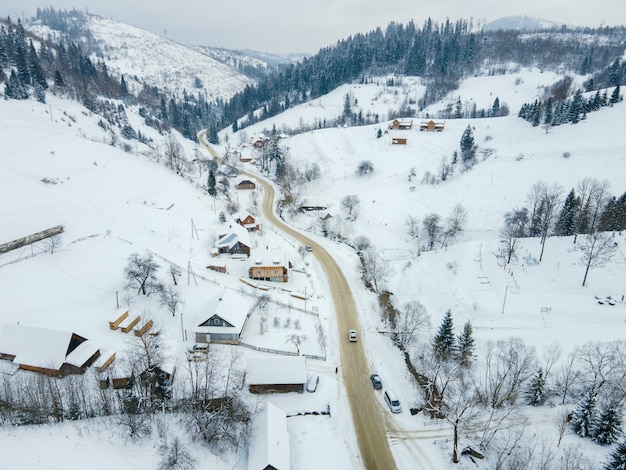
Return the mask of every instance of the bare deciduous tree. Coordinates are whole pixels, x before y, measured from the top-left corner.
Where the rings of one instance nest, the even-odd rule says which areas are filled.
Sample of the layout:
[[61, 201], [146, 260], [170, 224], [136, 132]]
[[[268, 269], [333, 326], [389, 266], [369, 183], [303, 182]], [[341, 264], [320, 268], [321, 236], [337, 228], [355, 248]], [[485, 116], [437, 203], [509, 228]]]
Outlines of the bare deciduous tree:
[[417, 332], [430, 326], [430, 316], [424, 306], [418, 301], [411, 301], [403, 305], [402, 309], [397, 311], [394, 320], [392, 327], [392, 332], [394, 340], [404, 348], [410, 344]]
[[361, 176], [365, 175], [374, 171], [374, 166], [372, 162], [368, 160], [365, 160], [360, 162], [357, 168], [357, 174]]
[[390, 274], [390, 269], [389, 264], [384, 261], [372, 248], [363, 252], [361, 257], [363, 265], [363, 277], [366, 283], [371, 285], [376, 293], [379, 293], [379, 288], [387, 279]]
[[442, 246], [443, 247], [450, 241], [454, 240], [462, 231], [467, 220], [467, 212], [462, 204], [458, 203], [453, 207], [451, 212], [446, 219], [446, 225], [443, 231]]
[[594, 231], [592, 234], [586, 235], [578, 247], [581, 252], [580, 263], [586, 267], [582, 285], [586, 287], [586, 283], [589, 271], [594, 268], [603, 267], [612, 259], [617, 249], [617, 244], [611, 236], [607, 233]]
[[418, 218], [409, 215], [406, 219], [405, 224], [407, 228], [409, 236], [416, 241], [417, 255], [419, 256], [421, 252], [421, 231], [420, 222]]
[[351, 220], [356, 220], [358, 213], [358, 208], [360, 204], [360, 199], [357, 195], [351, 194], [353, 195], [348, 195], [344, 196], [341, 200], [341, 204], [343, 208], [347, 211], [349, 216]]
[[61, 246], [62, 240], [62, 236], [60, 235], [55, 235], [48, 238], [47, 239], [47, 246], [50, 251], [51, 254], [54, 254], [55, 249], [59, 248]]
[[154, 260], [153, 254], [148, 253], [143, 256], [133, 252], [128, 259], [128, 264], [124, 271], [128, 282], [127, 287], [137, 289], [138, 294], [148, 295], [155, 292], [160, 292], [162, 286], [156, 277], [156, 273], [160, 267]]
[[172, 170], [179, 175], [184, 175], [190, 165], [184, 154], [184, 150], [179, 142], [173, 134], [170, 133], [165, 143], [165, 147], [164, 154], [165, 152], [166, 167]]
[[165, 442], [159, 447], [159, 453], [161, 456], [161, 460], [156, 468], [159, 470], [193, 470], [196, 466], [197, 462], [178, 437], [174, 437], [170, 446]]
[[508, 404], [514, 404], [522, 391], [525, 383], [535, 370], [536, 360], [536, 353], [533, 347], [526, 346], [520, 338], [511, 337], [506, 340], [490, 341], [486, 345], [485, 358], [484, 376], [480, 391], [481, 399], [486, 406], [498, 408]]
[[161, 305], [167, 307], [168, 310], [174, 317], [177, 311], [180, 301], [180, 296], [178, 292], [171, 286], [169, 286], [160, 291], [160, 301]]
[[549, 187], [545, 186], [541, 201], [542, 207], [542, 215], [540, 224], [541, 236], [541, 253], [539, 256], [539, 261], [543, 260], [543, 253], [545, 249], [547, 239], [557, 214], [558, 207], [561, 201], [561, 195], [563, 192], [563, 188], [558, 184], [556, 183]]
[[425, 216], [423, 220], [423, 227], [425, 238], [425, 245], [428, 250], [432, 250], [435, 244], [438, 240], [442, 233], [441, 218], [438, 214], [432, 213]]
[[304, 343], [308, 341], [306, 335], [300, 334], [289, 334], [286, 338], [286, 343], [291, 343], [296, 347], [296, 351], [299, 356], [300, 354], [300, 348]]
[[501, 238], [501, 243], [503, 247], [503, 253], [507, 263], [510, 263], [516, 252], [516, 246], [518, 238], [524, 237], [527, 231], [528, 219], [528, 212], [526, 208], [521, 209], [515, 209], [504, 214], [505, 222], [500, 234]]

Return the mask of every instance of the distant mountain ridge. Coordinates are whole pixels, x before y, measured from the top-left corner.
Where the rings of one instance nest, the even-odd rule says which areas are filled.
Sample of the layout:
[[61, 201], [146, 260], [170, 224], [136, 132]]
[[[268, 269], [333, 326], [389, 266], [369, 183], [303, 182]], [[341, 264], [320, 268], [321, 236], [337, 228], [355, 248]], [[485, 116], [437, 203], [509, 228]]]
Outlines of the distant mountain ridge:
[[529, 32], [561, 27], [566, 25], [563, 23], [549, 21], [534, 17], [528, 16], [506, 16], [492, 21], [483, 26], [482, 30], [486, 32], [491, 32], [501, 30], [508, 30], [525, 32]]

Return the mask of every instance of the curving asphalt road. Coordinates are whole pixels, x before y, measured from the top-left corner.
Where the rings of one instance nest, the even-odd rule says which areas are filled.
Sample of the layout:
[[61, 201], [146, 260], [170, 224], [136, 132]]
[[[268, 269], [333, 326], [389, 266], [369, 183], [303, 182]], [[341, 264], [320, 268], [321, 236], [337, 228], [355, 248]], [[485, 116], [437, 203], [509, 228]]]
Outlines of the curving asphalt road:
[[[244, 174], [254, 178], [260, 183], [264, 190], [262, 209], [266, 221], [304, 245], [312, 246], [312, 251], [326, 274], [335, 308], [340, 345], [341, 371], [349, 402], [361, 458], [365, 468], [369, 470], [392, 470], [397, 468], [389, 446], [384, 426], [387, 417], [382, 415], [382, 411], [369, 380], [369, 367], [362, 341], [348, 342], [347, 333], [349, 329], [355, 329], [359, 338], [363, 338], [359, 325], [357, 308], [348, 283], [339, 265], [322, 246], [285, 223], [274, 214], [274, 188], [271, 183], [255, 174], [240, 170]], [[213, 148], [204, 141], [202, 134], [199, 139], [213, 157], [220, 158]]]

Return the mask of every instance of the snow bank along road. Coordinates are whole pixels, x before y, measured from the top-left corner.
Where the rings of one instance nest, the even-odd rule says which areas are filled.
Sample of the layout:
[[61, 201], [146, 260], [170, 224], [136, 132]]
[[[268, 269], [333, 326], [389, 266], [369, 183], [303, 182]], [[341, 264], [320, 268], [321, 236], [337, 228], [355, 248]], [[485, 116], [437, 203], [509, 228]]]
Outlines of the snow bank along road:
[[[311, 246], [318, 261], [325, 271], [331, 291], [335, 309], [340, 341], [341, 368], [362, 460], [367, 470], [394, 470], [396, 466], [386, 436], [384, 426], [385, 419], [381, 414], [381, 410], [369, 379], [369, 369], [362, 341], [349, 342], [347, 335], [348, 329], [356, 329], [358, 337], [362, 338], [358, 325], [358, 317], [355, 303], [347, 281], [339, 266], [323, 247], [286, 224], [276, 217], [273, 210], [274, 200], [274, 188], [268, 181], [258, 175], [239, 170], [244, 174], [257, 179], [265, 191], [262, 208], [265, 219], [270, 223], [302, 244]], [[213, 157], [219, 157], [213, 148], [205, 142], [203, 134], [199, 139]]]

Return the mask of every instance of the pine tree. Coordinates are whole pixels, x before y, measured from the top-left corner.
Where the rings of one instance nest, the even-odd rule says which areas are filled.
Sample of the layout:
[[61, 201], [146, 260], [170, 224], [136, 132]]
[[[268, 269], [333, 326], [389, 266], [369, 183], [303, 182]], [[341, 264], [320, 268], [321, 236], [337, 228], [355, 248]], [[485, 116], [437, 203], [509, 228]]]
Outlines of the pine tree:
[[573, 187], [564, 202], [563, 207], [560, 212], [555, 227], [555, 231], [558, 236], [569, 236], [574, 234], [576, 229], [576, 216], [580, 202], [576, 197]]
[[438, 331], [433, 340], [433, 355], [439, 360], [444, 361], [449, 359], [452, 357], [455, 350], [455, 338], [453, 330], [453, 322], [451, 312], [449, 309], [445, 315], [439, 328]]
[[459, 364], [466, 367], [470, 365], [474, 357], [475, 343], [473, 335], [473, 328], [469, 319], [465, 324], [462, 332], [457, 339], [457, 357]]
[[210, 169], [209, 172], [207, 181], [208, 193], [213, 197], [215, 197], [217, 193], [216, 186], [216, 181], [214, 173], [212, 169]]
[[466, 168], [470, 168], [474, 165], [475, 161], [476, 147], [472, 130], [470, 125], [468, 125], [463, 134], [460, 143], [461, 155], [461, 159], [465, 167]]
[[65, 83], [59, 70], [56, 70], [54, 76], [54, 82], [55, 86], [62, 88], [65, 87]]
[[542, 405], [545, 401], [547, 397], [546, 384], [546, 380], [544, 374], [543, 369], [540, 367], [535, 375], [531, 379], [527, 392], [528, 402], [529, 405], [536, 406]]
[[597, 399], [597, 392], [595, 388], [590, 388], [584, 393], [575, 410], [571, 421], [571, 425], [573, 432], [581, 437], [588, 437], [592, 435], [593, 418]]
[[606, 462], [604, 466], [604, 470], [626, 470], [626, 440], [624, 440], [615, 447], [610, 454], [608, 462]]
[[29, 98], [28, 92], [24, 85], [19, 79], [17, 75], [14, 70], [12, 70], [8, 81], [5, 88], [5, 94], [6, 98], [20, 100], [24, 100]]
[[610, 99], [610, 103], [613, 104], [617, 103], [617, 102], [621, 101], [620, 92], [620, 87], [619, 83], [618, 83], [615, 88], [611, 95]]
[[492, 107], [492, 111], [491, 115], [494, 117], [498, 117], [500, 112], [500, 102], [498, 97], [496, 97], [493, 103]]
[[593, 421], [592, 436], [592, 440], [598, 444], [603, 445], [610, 445], [616, 442], [619, 437], [623, 434], [621, 429], [623, 409], [619, 402], [614, 400], [610, 400]]

